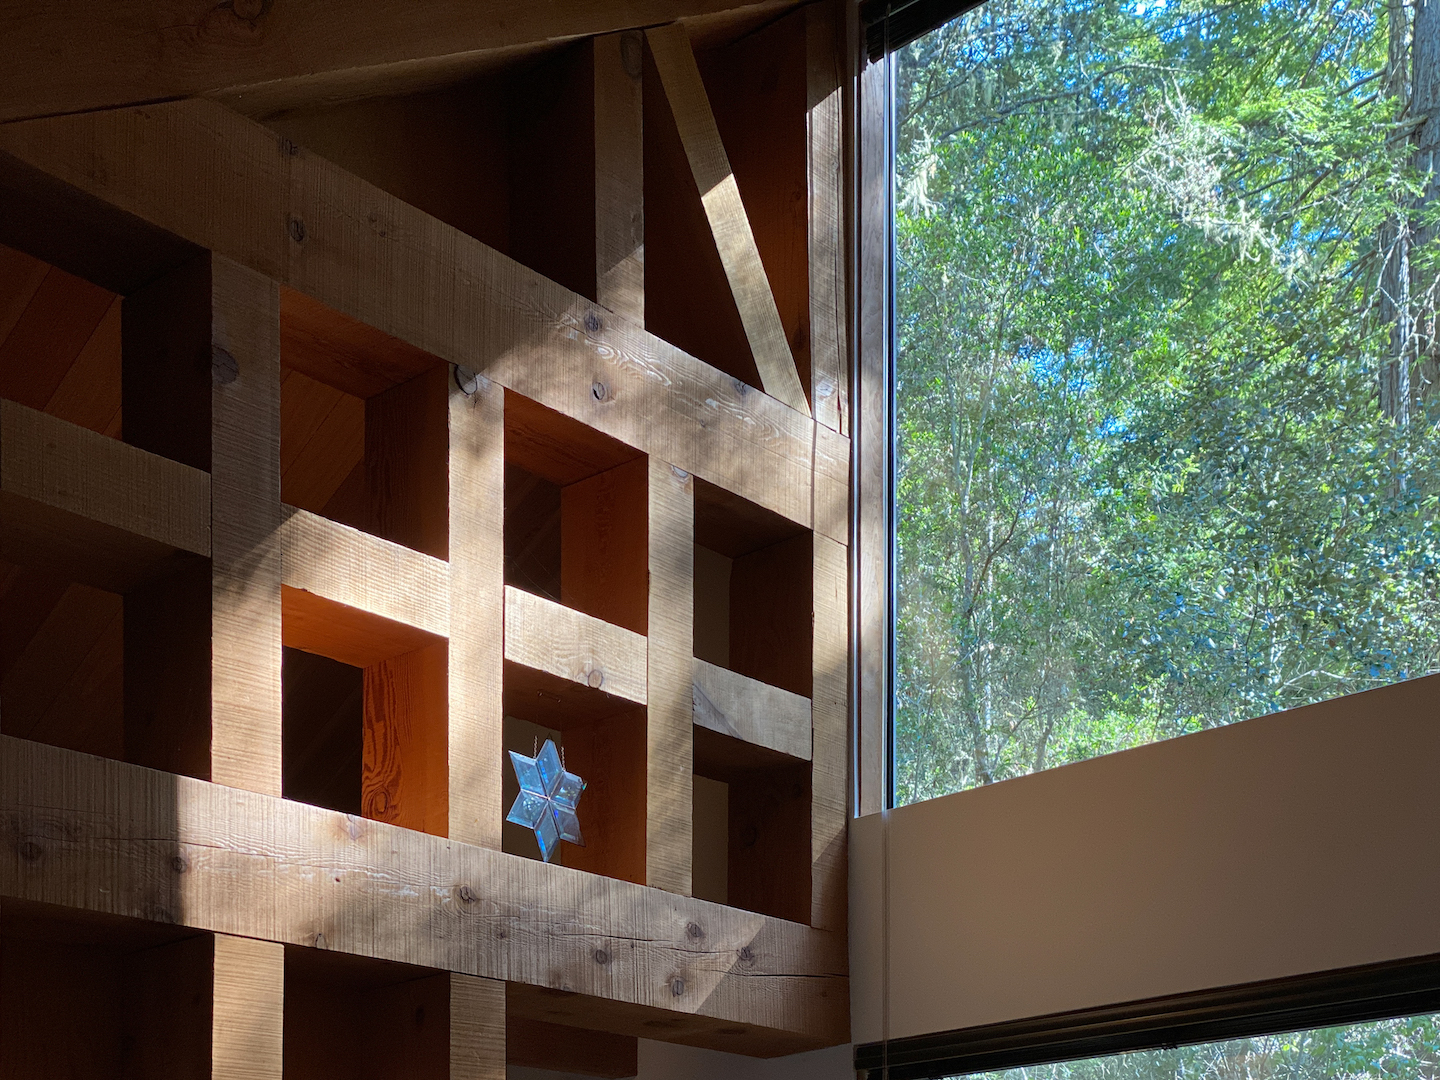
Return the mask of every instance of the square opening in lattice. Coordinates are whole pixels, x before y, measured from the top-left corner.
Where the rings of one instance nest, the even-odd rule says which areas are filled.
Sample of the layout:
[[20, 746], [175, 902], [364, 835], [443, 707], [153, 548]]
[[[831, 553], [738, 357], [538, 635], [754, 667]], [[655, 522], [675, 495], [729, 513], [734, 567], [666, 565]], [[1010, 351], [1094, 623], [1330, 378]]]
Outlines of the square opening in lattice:
[[150, 921], [96, 915], [7, 899], [0, 913], [0, 1059], [5, 1077], [209, 1076], [211, 1071], [213, 938], [209, 935]]
[[[210, 774], [210, 568], [208, 560], [102, 530], [30, 534], [28, 528], [58, 520], [28, 509], [0, 514], [0, 558], [17, 561], [0, 561], [0, 732], [48, 744], [206, 779]], [[98, 543], [85, 547], [99, 536], [114, 541], [125, 559]]]
[[811, 763], [697, 726], [694, 731], [695, 794], [693, 819], [692, 890], [697, 897], [802, 923], [810, 921], [811, 813]]
[[125, 441], [150, 452], [204, 470], [209, 470], [212, 369], [210, 256], [171, 238], [155, 240], [161, 250], [137, 253], [133, 264], [99, 266], [83, 253], [60, 249], [51, 255], [74, 268], [74, 272], [25, 251], [0, 244], [0, 397], [74, 425]]
[[[585, 845], [561, 842], [551, 861], [606, 876], [644, 883], [647, 773], [645, 707], [570, 680], [508, 661], [504, 670], [504, 749], [501, 815], [508, 815], [520, 790], [509, 750], [532, 758], [550, 738], [562, 755], [565, 769], [580, 776], [586, 785], [578, 804], [577, 813]], [[502, 850], [536, 859], [542, 856], [533, 830], [505, 820], [502, 829]]]
[[504, 567], [506, 583], [643, 635], [648, 629], [648, 461], [642, 453], [594, 429], [507, 390], [505, 397]]
[[442, 559], [448, 558], [448, 398], [451, 385], [450, 367], [439, 358], [335, 311], [294, 290], [281, 289], [281, 495], [284, 502]]
[[697, 477], [695, 484], [695, 556], [694, 651], [698, 659], [807, 698], [812, 694], [813, 616], [813, 540], [808, 530]]
[[448, 641], [442, 637], [286, 586], [282, 591], [282, 794], [287, 798], [439, 835], [448, 834]]
[[509, 59], [494, 57], [483, 74], [456, 72], [454, 83], [403, 94], [366, 94], [362, 100], [301, 106], [269, 116], [264, 122], [279, 135], [578, 293], [595, 299], [596, 258], [593, 78], [588, 41], [553, 45], [540, 54], [528, 47]]
[[290, 1077], [343, 1077], [349, 1080], [382, 1080], [402, 1076], [446, 1077], [450, 1075], [450, 974], [393, 962], [304, 947], [285, 947], [283, 1039], [283, 1073]]

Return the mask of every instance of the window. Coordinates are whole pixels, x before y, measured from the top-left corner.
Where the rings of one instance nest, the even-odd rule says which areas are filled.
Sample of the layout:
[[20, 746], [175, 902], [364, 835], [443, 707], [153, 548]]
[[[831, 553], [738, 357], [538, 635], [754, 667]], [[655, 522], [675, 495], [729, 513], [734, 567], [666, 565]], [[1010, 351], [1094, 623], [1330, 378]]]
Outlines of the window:
[[894, 799], [899, 805], [1440, 670], [1440, 605], [1435, 507], [1440, 485], [1436, 341], [1437, 223], [1430, 155], [1440, 133], [1440, 84], [1428, 74], [1440, 51], [1440, 12], [1378, 1], [992, 0], [895, 53], [896, 541]]
[[1257, 1080], [1425, 1080], [1440, 1075], [1440, 1018], [1434, 1014], [1138, 1052], [974, 1075], [999, 1080], [1223, 1080], [1227, 1078]]

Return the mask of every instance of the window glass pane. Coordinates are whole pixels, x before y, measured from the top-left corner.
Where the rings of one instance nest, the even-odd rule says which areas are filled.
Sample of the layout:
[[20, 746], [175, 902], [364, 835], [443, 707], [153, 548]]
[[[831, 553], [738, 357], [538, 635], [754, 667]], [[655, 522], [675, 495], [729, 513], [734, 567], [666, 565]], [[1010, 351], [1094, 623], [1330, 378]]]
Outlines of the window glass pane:
[[1363, 1080], [1431, 1080], [1440, 1074], [1440, 1022], [1435, 1015], [1420, 1016], [1152, 1051], [1146, 1051], [977, 1075], [1005, 1080]]
[[1438, 218], [1429, 155], [1440, 134], [1440, 8], [1365, 0], [993, 0], [897, 53], [897, 544], [896, 803], [904, 803], [1432, 672], [1440, 661], [1435, 505], [1440, 489], [1434, 326]]

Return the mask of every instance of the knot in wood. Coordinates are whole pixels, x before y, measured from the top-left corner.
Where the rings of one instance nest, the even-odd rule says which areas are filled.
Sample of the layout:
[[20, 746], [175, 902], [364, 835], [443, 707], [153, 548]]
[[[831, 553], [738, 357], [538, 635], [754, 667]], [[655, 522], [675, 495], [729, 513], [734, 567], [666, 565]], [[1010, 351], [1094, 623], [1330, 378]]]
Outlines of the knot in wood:
[[21, 842], [18, 849], [21, 858], [28, 862], [34, 862], [40, 859], [43, 855], [43, 848], [39, 843], [28, 839]]
[[468, 884], [463, 884], [459, 887], [458, 894], [461, 901], [467, 904], [473, 903], [477, 901], [478, 897]]
[[687, 923], [685, 930], [687, 937], [692, 940], [699, 940], [704, 937], [703, 929], [696, 923], [692, 921]]
[[236, 17], [252, 24], [265, 16], [273, 0], [233, 0], [232, 9]]
[[229, 351], [215, 344], [212, 348], [212, 384], [216, 387], [226, 386], [234, 382], [238, 379], [239, 372], [238, 361]]
[[685, 991], [685, 982], [682, 976], [674, 976], [670, 982], [670, 988], [671, 992], [674, 997], [682, 997]]
[[639, 31], [625, 31], [620, 38], [620, 51], [622, 68], [627, 76], [633, 79], [640, 79], [642, 72], [642, 38]]
[[597, 669], [593, 669], [588, 672], [586, 680], [588, 685], [592, 688], [598, 689], [603, 685], [604, 679], [603, 671]]
[[289, 218], [287, 227], [288, 233], [292, 240], [297, 243], [303, 243], [306, 236], [306, 229], [303, 221], [293, 216]]
[[473, 397], [479, 390], [479, 377], [476, 372], [466, 367], [458, 365], [454, 369], [454, 379], [457, 386], [466, 397]]
[[588, 333], [597, 333], [604, 327], [599, 315], [592, 311], [586, 313], [584, 320], [584, 325]]
[[170, 861], [171, 868], [175, 873], [180, 874], [184, 873], [188, 868], [188, 864], [185, 858], [179, 854], [175, 854]]
[[597, 401], [605, 401], [608, 395], [608, 387], [603, 382], [595, 381], [592, 385], [592, 396]]
[[602, 966], [608, 965], [611, 959], [610, 955], [604, 948], [599, 948], [594, 951], [594, 962]]
[[738, 951], [738, 957], [741, 962], [748, 965], [754, 962], [755, 958], [753, 950], [748, 946], [743, 946]]

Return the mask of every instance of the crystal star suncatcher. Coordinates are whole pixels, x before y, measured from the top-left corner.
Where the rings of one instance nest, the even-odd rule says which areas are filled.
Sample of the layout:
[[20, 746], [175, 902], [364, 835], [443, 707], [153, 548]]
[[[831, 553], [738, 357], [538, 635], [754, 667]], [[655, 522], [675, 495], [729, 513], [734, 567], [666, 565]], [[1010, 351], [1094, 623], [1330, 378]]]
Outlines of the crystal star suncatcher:
[[581, 777], [565, 770], [553, 740], [548, 739], [535, 757], [528, 757], [513, 750], [509, 752], [521, 790], [507, 816], [508, 821], [534, 830], [544, 862], [550, 862], [561, 840], [584, 846], [576, 810], [579, 798], [586, 785]]

